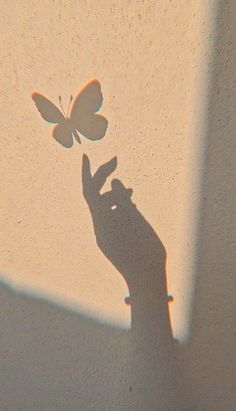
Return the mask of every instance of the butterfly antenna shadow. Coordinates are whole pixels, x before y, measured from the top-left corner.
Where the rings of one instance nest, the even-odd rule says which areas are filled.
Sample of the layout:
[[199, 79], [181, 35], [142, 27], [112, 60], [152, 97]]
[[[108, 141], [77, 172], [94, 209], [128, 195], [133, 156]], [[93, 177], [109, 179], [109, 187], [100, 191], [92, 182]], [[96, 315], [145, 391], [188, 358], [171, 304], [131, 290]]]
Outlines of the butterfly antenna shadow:
[[67, 119], [69, 115], [69, 109], [70, 111], [71, 104], [73, 100], [73, 96], [71, 94], [70, 98], [67, 111]]
[[59, 100], [60, 106], [65, 117], [67, 118], [67, 116], [63, 108], [62, 104], [62, 100], [61, 96], [59, 96]]

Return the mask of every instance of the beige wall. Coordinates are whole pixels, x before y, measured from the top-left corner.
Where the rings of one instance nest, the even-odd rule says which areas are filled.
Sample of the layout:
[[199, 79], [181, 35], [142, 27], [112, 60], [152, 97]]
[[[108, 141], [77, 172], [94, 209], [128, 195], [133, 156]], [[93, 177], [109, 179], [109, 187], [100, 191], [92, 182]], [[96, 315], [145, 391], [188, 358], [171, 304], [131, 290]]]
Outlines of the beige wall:
[[[222, 372], [230, 363], [223, 340], [233, 358], [233, 317], [223, 328], [220, 309], [225, 297], [229, 306], [224, 315], [224, 325], [234, 301], [233, 248], [227, 247], [233, 234], [233, 204], [225, 190], [229, 177], [234, 182], [233, 113], [228, 107], [228, 99], [234, 104], [234, 41], [233, 17], [236, 13], [234, 3], [230, 2], [217, 8], [217, 1], [94, 1], [42, 1], [4, 2], [1, 6], [1, 169], [1, 293], [3, 336], [0, 352], [3, 372], [1, 388], [4, 408], [14, 410], [147, 410], [232, 410], [234, 400], [232, 392], [233, 370]], [[153, 242], [158, 241], [142, 217], [146, 219], [161, 240], [167, 255], [166, 274], [169, 292], [175, 300], [169, 304], [173, 331], [182, 345], [171, 343], [166, 304], [161, 302], [166, 290], [157, 292], [158, 302], [151, 312], [156, 300], [149, 293], [145, 267], [139, 266], [133, 302], [138, 328], [130, 331], [130, 307], [123, 302], [129, 291], [129, 282], [111, 258], [106, 258], [97, 245], [90, 213], [82, 192], [82, 153], [89, 155], [93, 171], [116, 155], [118, 163], [114, 176], [133, 189], [132, 200], [141, 214], [132, 211], [128, 216], [143, 227], [142, 238], [146, 232], [153, 241], [139, 245], [137, 237], [129, 237], [134, 251], [144, 252], [150, 262], [155, 261]], [[59, 94], [66, 105], [70, 95], [75, 95], [88, 80], [95, 77], [101, 82], [104, 100], [102, 111], [110, 123], [104, 140], [91, 142], [82, 137], [82, 144], [69, 149], [60, 146], [52, 137], [52, 126], [42, 120], [31, 98], [31, 93], [36, 90], [57, 104]], [[225, 289], [212, 273], [223, 279], [229, 263], [230, 269]], [[219, 103], [212, 94], [212, 88], [224, 92]], [[232, 218], [223, 226], [218, 222], [227, 219], [229, 214]], [[222, 332], [220, 341], [213, 351], [212, 347]], [[216, 244], [208, 255], [209, 242]], [[206, 290], [202, 284], [205, 273], [207, 278]], [[181, 360], [177, 366], [176, 358], [179, 351]], [[220, 191], [214, 191], [220, 178]], [[221, 231], [226, 233], [221, 246]], [[215, 143], [217, 148], [210, 156]]]

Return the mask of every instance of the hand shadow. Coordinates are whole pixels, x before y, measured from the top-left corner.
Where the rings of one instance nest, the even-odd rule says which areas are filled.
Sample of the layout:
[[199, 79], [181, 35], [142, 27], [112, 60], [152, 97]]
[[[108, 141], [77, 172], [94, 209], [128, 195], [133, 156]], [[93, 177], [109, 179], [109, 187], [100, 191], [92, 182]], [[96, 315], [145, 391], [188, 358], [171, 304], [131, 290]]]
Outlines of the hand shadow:
[[[114, 179], [111, 183], [111, 190], [101, 195], [100, 191], [106, 180], [117, 167], [117, 159], [113, 159], [99, 167], [92, 177], [88, 156], [84, 155], [82, 168], [83, 194], [91, 212], [97, 244], [103, 253], [123, 276], [129, 288], [131, 309], [131, 333], [130, 370], [127, 376], [128, 382], [134, 389], [135, 399], [131, 409], [141, 409], [156, 410], [157, 403], [164, 409], [175, 409], [179, 390], [176, 385], [177, 377], [175, 344], [172, 335], [169, 315], [167, 290], [165, 270], [166, 254], [164, 246], [155, 232], [139, 211], [131, 200], [132, 190], [126, 188], [120, 180]], [[165, 393], [167, 385], [169, 388], [168, 393], [161, 398], [159, 392]], [[128, 404], [131, 399], [126, 399]]]
[[[168, 301], [165, 270], [166, 253], [163, 245], [156, 233], [138, 210], [131, 199], [132, 189], [127, 189], [119, 179], [113, 179], [111, 183], [112, 190], [101, 195], [100, 191], [107, 179], [117, 167], [117, 159], [115, 158], [100, 166], [92, 177], [88, 156], [84, 155], [82, 168], [83, 194], [91, 213], [97, 244], [103, 253], [123, 276], [128, 286], [130, 293], [131, 315], [132, 329], [140, 328], [144, 325], [147, 330], [147, 314], [150, 327], [155, 329], [161, 325], [164, 338], [171, 337], [171, 332], [168, 309]], [[160, 339], [160, 330], [158, 332]]]

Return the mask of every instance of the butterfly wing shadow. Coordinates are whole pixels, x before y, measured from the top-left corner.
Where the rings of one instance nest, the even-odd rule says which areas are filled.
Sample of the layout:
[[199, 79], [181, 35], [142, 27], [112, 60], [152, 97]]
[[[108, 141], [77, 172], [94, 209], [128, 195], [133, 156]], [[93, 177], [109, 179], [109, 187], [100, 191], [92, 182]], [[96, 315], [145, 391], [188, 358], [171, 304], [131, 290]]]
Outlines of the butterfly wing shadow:
[[101, 108], [103, 100], [100, 83], [96, 80], [92, 80], [86, 85], [76, 97], [71, 110], [70, 119], [72, 124], [75, 129], [79, 131], [82, 135], [91, 140], [98, 140], [102, 139], [105, 135], [108, 126], [108, 122], [106, 118], [99, 114], [94, 114]]
[[53, 132], [53, 136], [56, 141], [60, 144], [66, 148], [71, 148], [73, 145], [73, 139], [72, 130], [70, 124], [66, 120], [62, 123], [61, 123], [54, 127]]
[[48, 122], [55, 124], [56, 123], [61, 123], [65, 121], [65, 118], [61, 111], [55, 106], [52, 102], [42, 95], [36, 92], [32, 93], [32, 99], [34, 100], [35, 104], [43, 119], [47, 121]]
[[59, 109], [49, 100], [41, 94], [35, 92], [32, 95], [32, 99], [34, 100], [35, 104], [43, 119], [50, 123], [57, 124], [53, 130], [53, 136], [56, 141], [63, 146], [67, 148], [72, 147], [73, 143], [72, 130], [70, 121], [67, 120]]

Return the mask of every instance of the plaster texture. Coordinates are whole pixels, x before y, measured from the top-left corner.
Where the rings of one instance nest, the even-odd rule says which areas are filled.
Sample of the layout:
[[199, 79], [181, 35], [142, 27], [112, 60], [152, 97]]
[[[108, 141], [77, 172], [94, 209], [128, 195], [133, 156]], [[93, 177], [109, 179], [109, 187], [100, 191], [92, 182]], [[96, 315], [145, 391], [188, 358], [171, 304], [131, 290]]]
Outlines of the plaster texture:
[[[0, 113], [1, 135], [0, 143], [1, 169], [0, 313], [2, 329], [0, 347], [1, 376], [0, 381], [1, 410], [48, 411], [106, 411], [110, 410], [171, 411], [208, 411], [235, 410], [235, 244], [235, 68], [236, 64], [235, 31], [236, 6], [233, 1], [223, 2], [210, 0], [148, 1], [35, 1], [2, 1], [0, 51], [1, 73]], [[58, 96], [62, 95], [63, 105], [93, 77], [100, 81], [104, 100], [101, 112], [109, 121], [105, 138], [94, 143], [81, 136], [82, 144], [69, 149], [58, 144], [52, 137], [53, 127], [41, 118], [31, 98], [32, 92], [38, 91], [59, 106]], [[89, 159], [92, 172], [116, 156], [118, 165], [108, 172], [102, 168], [103, 177], [111, 173], [102, 190], [111, 190], [118, 211], [112, 214], [107, 201], [100, 201], [89, 174]], [[123, 300], [130, 295], [130, 305]]]

